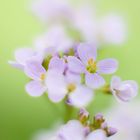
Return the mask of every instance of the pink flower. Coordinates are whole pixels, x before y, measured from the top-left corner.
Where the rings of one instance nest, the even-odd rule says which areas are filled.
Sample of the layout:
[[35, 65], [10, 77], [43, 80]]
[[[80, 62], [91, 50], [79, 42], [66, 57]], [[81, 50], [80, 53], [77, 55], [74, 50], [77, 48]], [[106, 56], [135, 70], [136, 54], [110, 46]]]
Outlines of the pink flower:
[[122, 101], [126, 102], [129, 101], [135, 97], [138, 93], [138, 84], [134, 81], [133, 80], [121, 81], [120, 77], [114, 76], [113, 75], [111, 82], [111, 90], [114, 96], [118, 101]]
[[66, 125], [62, 126], [58, 132], [58, 138], [60, 138], [60, 140], [95, 140], [93, 139], [98, 140], [106, 140], [107, 138], [104, 131], [100, 129], [94, 131], [89, 133], [90, 134], [86, 134], [86, 130], [85, 128], [79, 121], [75, 120], [70, 120], [72, 121], [69, 121]]
[[97, 53], [97, 49], [94, 47], [88, 44], [81, 44], [78, 46], [77, 53], [78, 51], [79, 60], [77, 57], [73, 56], [69, 56], [68, 59], [68, 66], [69, 70], [78, 74], [80, 74], [84, 73], [85, 75], [85, 82], [88, 87], [95, 89], [100, 87], [104, 85], [105, 84], [105, 80], [104, 79], [101, 75], [102, 74], [111, 74], [115, 72], [116, 72], [117, 68], [118, 68], [118, 64], [117, 60], [113, 59], [105, 59], [98, 62], [96, 61]]
[[66, 66], [66, 65], [63, 60], [57, 57], [53, 57], [55, 58], [52, 58], [50, 63], [49, 65], [49, 69], [46, 76], [45, 83], [47, 85], [48, 95], [51, 101], [55, 102], [59, 102], [65, 98], [66, 97], [67, 97], [70, 104], [76, 107], [82, 107], [87, 106], [92, 99], [93, 97], [93, 93], [91, 89], [85, 86], [80, 84], [77, 79], [77, 75], [76, 75], [73, 73], [67, 72], [66, 76], [65, 74], [64, 74]]

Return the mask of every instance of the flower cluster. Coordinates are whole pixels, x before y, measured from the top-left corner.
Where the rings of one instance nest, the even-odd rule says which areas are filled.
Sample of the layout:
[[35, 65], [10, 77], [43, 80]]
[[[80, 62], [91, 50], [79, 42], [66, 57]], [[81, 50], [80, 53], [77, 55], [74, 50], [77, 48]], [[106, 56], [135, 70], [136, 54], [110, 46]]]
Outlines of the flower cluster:
[[[25, 88], [28, 94], [35, 97], [42, 96], [43, 94], [47, 94], [49, 99], [54, 103], [64, 101], [66, 106], [72, 106], [70, 107], [80, 108], [79, 120], [71, 120], [65, 125], [61, 127], [57, 134], [52, 140], [90, 140], [94, 139], [99, 140], [105, 140], [116, 133], [116, 129], [108, 126], [102, 114], [98, 114], [93, 117], [92, 122], [89, 118], [89, 114], [85, 109], [93, 99], [95, 94], [98, 89], [105, 93], [110, 93], [119, 101], [127, 102], [134, 98], [138, 92], [138, 86], [136, 82], [131, 80], [123, 81], [117, 76], [113, 76], [109, 84], [108, 85], [103, 75], [110, 75], [116, 72], [119, 64], [117, 60], [113, 58], [106, 58], [102, 60], [98, 60], [98, 47], [103, 43], [121, 44], [124, 40], [125, 36], [125, 28], [123, 22], [119, 16], [110, 15], [99, 20], [97, 20], [92, 8], [88, 5], [83, 4], [82, 6], [75, 9], [71, 7], [67, 0], [41, 0], [33, 5], [32, 9], [37, 16], [48, 25], [49, 29], [44, 35], [38, 37], [33, 43], [34, 47], [32, 48], [20, 48], [15, 51], [15, 61], [8, 61], [12, 66], [23, 71], [30, 80], [26, 85]], [[70, 36], [70, 32], [75, 34], [71, 35]], [[76, 135], [72, 134], [76, 133]]]
[[[46, 48], [41, 51], [37, 51], [29, 48], [25, 48], [17, 50], [15, 54], [16, 61], [9, 61], [12, 65], [24, 71], [25, 73], [31, 80], [26, 86], [26, 91], [32, 96], [40, 96], [47, 91], [49, 99], [53, 102], [59, 102], [64, 99], [70, 104], [77, 107], [84, 107], [91, 102], [94, 95], [94, 90], [95, 90], [104, 86], [106, 82], [102, 76], [104, 74], [111, 74], [115, 72], [118, 68], [118, 60], [110, 58], [98, 61], [97, 60], [97, 48], [94, 46], [85, 43], [81, 43], [81, 44], [74, 46], [66, 52], [57, 52], [54, 47]], [[112, 89], [115, 96], [115, 92], [118, 89], [114, 89], [112, 83]], [[134, 90], [131, 95], [136, 94], [136, 90]], [[130, 88], [127, 85], [126, 88]], [[117, 95], [119, 94], [117, 91]]]
[[[59, 102], [66, 98], [67, 103], [74, 106], [79, 107], [85, 107], [91, 102], [94, 95], [94, 90], [101, 88], [105, 85], [105, 81], [102, 75], [107, 74], [113, 74], [118, 68], [118, 62], [116, 59], [108, 58], [103, 60], [97, 61], [97, 50], [96, 46], [84, 43], [80, 43], [80, 44], [72, 46], [70, 49], [64, 52], [58, 52], [57, 49], [58, 48], [50, 47], [45, 48], [40, 51], [34, 50], [36, 49], [26, 48], [18, 49], [15, 54], [16, 61], [9, 61], [13, 66], [20, 69], [25, 72], [25, 73], [31, 80], [26, 86], [26, 91], [32, 96], [40, 96], [47, 91], [49, 99], [53, 102]], [[113, 77], [109, 88], [111, 92], [118, 99], [124, 101], [128, 101], [137, 95], [138, 88], [137, 83], [133, 81], [129, 81], [121, 82], [120, 78], [116, 77]]]
[[117, 131], [115, 128], [109, 127], [105, 121], [105, 120], [102, 114], [98, 114], [93, 117], [91, 121], [89, 115], [89, 113], [85, 109], [81, 109], [78, 116], [78, 120], [73, 120], [69, 121], [64, 125], [63, 125], [54, 132], [50, 132], [50, 136], [48, 133], [45, 135], [41, 134], [38, 136], [34, 137], [35, 140], [72, 140], [95, 140], [93, 139], [100, 140], [107, 140], [107, 138], [113, 136]]
[[[40, 19], [43, 23], [48, 25], [50, 27], [49, 28], [46, 33], [38, 37], [36, 42], [34, 43], [38, 46], [51, 44], [52, 45], [58, 43], [57, 46], [63, 40], [61, 47], [75, 43], [75, 41], [79, 42], [80, 41], [94, 43], [100, 47], [102, 43], [103, 44], [110, 44], [119, 45], [123, 44], [126, 39], [126, 26], [124, 21], [122, 17], [116, 13], [110, 13], [106, 15], [99, 18], [97, 16], [97, 12], [95, 8], [93, 8], [93, 4], [86, 2], [81, 1], [79, 6], [73, 6], [70, 0], [38, 0], [32, 4], [31, 9], [34, 15]], [[71, 32], [73, 36], [67, 32]]]

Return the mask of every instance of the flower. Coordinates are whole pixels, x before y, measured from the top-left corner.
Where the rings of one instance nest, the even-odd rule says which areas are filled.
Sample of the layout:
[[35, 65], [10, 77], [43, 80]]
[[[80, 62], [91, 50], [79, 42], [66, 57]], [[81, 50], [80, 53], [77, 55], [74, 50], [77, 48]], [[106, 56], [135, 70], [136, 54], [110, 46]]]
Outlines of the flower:
[[101, 20], [99, 22], [99, 30], [101, 37], [103, 41], [104, 42], [106, 43], [119, 45], [123, 44], [126, 39], [126, 27], [125, 23], [123, 19], [120, 15], [114, 14], [113, 13], [108, 15], [107, 15], [101, 18]]
[[110, 120], [110, 124], [120, 129], [118, 134], [113, 136], [114, 137], [110, 137], [110, 140], [139, 140], [140, 136], [139, 133], [140, 135], [140, 115], [139, 111], [140, 101], [139, 99], [137, 99], [133, 102], [131, 102], [128, 104], [119, 103], [121, 104], [115, 104], [113, 107], [106, 111], [106, 114], [109, 120]]
[[101, 129], [99, 129], [92, 131], [87, 131], [87, 128], [82, 125], [78, 120], [70, 120], [68, 123], [63, 125], [56, 130], [46, 132], [41, 131], [41, 133], [34, 135], [33, 140], [95, 140], [93, 139], [98, 140], [106, 140], [107, 138], [105, 131]]
[[23, 70], [25, 65], [26, 65], [26, 62], [31, 59], [36, 59], [41, 62], [42, 61], [42, 57], [40, 53], [36, 51], [32, 48], [20, 48], [16, 50], [15, 53], [15, 57], [16, 61], [9, 61], [9, 65], [10, 63], [13, 67]]
[[92, 43], [96, 43], [97, 45], [104, 44], [102, 43], [121, 45], [126, 39], [126, 34], [127, 36], [126, 30], [126, 26], [123, 17], [116, 13], [111, 13], [99, 18], [97, 17], [97, 13], [96, 8], [92, 6], [86, 1], [86, 3], [81, 4], [75, 11], [74, 9], [73, 19], [71, 24], [80, 32], [82, 36], [84, 41]]
[[94, 47], [88, 44], [80, 44], [77, 49], [78, 54], [79, 58], [79, 59], [74, 56], [69, 56], [68, 59], [68, 66], [69, 70], [78, 74], [80, 74], [84, 73], [85, 75], [85, 82], [88, 87], [95, 89], [100, 87], [104, 85], [105, 84], [105, 80], [104, 79], [101, 75], [102, 74], [110, 74], [114, 73], [117, 69], [118, 68], [118, 64], [117, 60], [113, 59], [105, 59], [98, 62], [96, 61], [97, 53], [97, 49]]
[[57, 136], [61, 139], [59, 140], [95, 140], [93, 139], [98, 140], [105, 140], [107, 139], [106, 136], [105, 132], [103, 130], [99, 129], [92, 132], [89, 132], [87, 135], [85, 127], [78, 121], [76, 120], [72, 120], [70, 121], [66, 124], [67, 125], [62, 126], [58, 132]]
[[26, 90], [28, 94], [29, 92], [29, 95], [34, 96], [41, 96], [47, 89], [45, 84], [44, 83], [46, 75], [46, 70], [39, 61], [31, 60], [26, 62], [26, 67], [25, 65], [24, 71], [27, 76], [32, 79], [26, 86]]
[[68, 1], [66, 0], [50, 0], [52, 1], [48, 0], [37, 0], [39, 1], [34, 2], [31, 7], [32, 12], [43, 22], [59, 21], [63, 21], [63, 20], [71, 18], [71, 7]]
[[69, 37], [68, 36], [65, 31], [64, 27], [63, 27], [60, 25], [54, 25], [53, 27], [49, 28], [49, 30], [43, 35], [37, 38], [34, 43], [35, 47], [39, 49], [43, 48], [43, 49], [47, 47], [54, 48], [56, 52], [62, 51], [66, 51], [72, 47], [73, 46], [73, 42], [71, 38]]
[[[68, 100], [70, 104], [75, 106], [78, 107], [82, 107], [88, 105], [88, 103], [92, 100], [93, 94], [92, 90], [89, 88], [88, 88], [85, 86], [78, 83], [77, 82], [77, 75], [67, 72], [67, 74], [64, 74], [66, 66], [66, 65], [63, 60], [57, 57], [53, 57], [50, 62], [49, 68], [50, 68], [47, 73], [45, 83], [47, 85], [48, 95], [51, 101], [55, 102], [59, 102], [66, 97], [68, 97]], [[59, 66], [56, 65], [60, 64], [59, 65]]]
[[47, 86], [45, 82], [48, 71], [48, 69], [51, 70], [53, 70], [53, 67], [51, 66], [55, 66], [56, 69], [54, 70], [59, 70], [56, 72], [64, 71], [63, 63], [61, 59], [60, 61], [57, 57], [53, 57], [55, 58], [52, 58], [50, 62], [47, 70], [43, 67], [42, 63], [41, 63], [38, 61], [33, 59], [26, 62], [26, 67], [25, 65], [24, 71], [27, 76], [32, 79], [26, 86], [26, 91], [32, 96], [40, 96], [45, 92], [47, 91]]
[[113, 76], [111, 82], [111, 89], [112, 93], [114, 96], [118, 101], [122, 101], [126, 102], [131, 100], [132, 99], [137, 95], [138, 91], [138, 84], [134, 81], [133, 80], [121, 81], [120, 77], [116, 76]]

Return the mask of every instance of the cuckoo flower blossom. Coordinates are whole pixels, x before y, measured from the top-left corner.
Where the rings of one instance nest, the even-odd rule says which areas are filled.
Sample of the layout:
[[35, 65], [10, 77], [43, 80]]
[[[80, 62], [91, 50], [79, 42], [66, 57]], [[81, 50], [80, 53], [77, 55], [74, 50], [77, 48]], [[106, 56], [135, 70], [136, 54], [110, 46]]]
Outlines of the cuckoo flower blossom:
[[[26, 62], [26, 67], [25, 65], [24, 71], [27, 76], [33, 80], [27, 84], [26, 87], [26, 91], [32, 96], [41, 96], [46, 90], [47, 92], [47, 85], [45, 83], [46, 78], [47, 74], [48, 72], [49, 74], [48, 70], [47, 70], [43, 67], [42, 63], [41, 63], [38, 61], [33, 59], [31, 60], [30, 60]], [[53, 57], [48, 67], [50, 68], [48, 68], [50, 71], [53, 70], [53, 67], [51, 66], [55, 65], [55, 67], [58, 73], [62, 73], [60, 72], [64, 71], [64, 64], [62, 60], [59, 60], [56, 56], [55, 59]], [[53, 88], [52, 90], [54, 90]]]
[[21, 49], [17, 49], [15, 52], [15, 60], [17, 61], [9, 61], [9, 62], [13, 67], [23, 70], [25, 65], [26, 65], [26, 61], [27, 61], [34, 58], [35, 59], [42, 61], [42, 59], [41, 54], [35, 51], [34, 49], [30, 48], [19, 48]]
[[62, 51], [66, 51], [72, 47], [73, 45], [73, 40], [67, 35], [63, 26], [59, 25], [54, 25], [56, 26], [51, 27], [45, 34], [41, 36], [36, 39], [34, 45], [35, 43], [35, 47], [39, 49], [48, 47], [52, 47], [54, 48], [56, 52]]
[[68, 1], [69, 0], [38, 0], [35, 2], [33, 2], [31, 9], [34, 14], [43, 22], [59, 21], [63, 21], [63, 20], [71, 18], [71, 7]]
[[106, 135], [104, 131], [100, 129], [87, 133], [87, 129], [78, 121], [76, 120], [73, 120], [69, 121], [66, 125], [62, 126], [58, 132], [57, 137], [58, 135], [59, 140], [95, 140], [93, 139], [98, 140], [105, 140], [107, 139]]
[[26, 62], [26, 67], [25, 65], [24, 71], [27, 76], [32, 79], [26, 86], [26, 91], [32, 96], [40, 96], [46, 91], [46, 87], [44, 83], [45, 78], [46, 74], [46, 70], [45, 69], [39, 61], [34, 60], [30, 60]]
[[[50, 62], [49, 69], [47, 73], [46, 79], [45, 82], [47, 86], [48, 94], [49, 98], [54, 102], [59, 102], [66, 97], [68, 97], [68, 100], [71, 105], [78, 107], [82, 107], [88, 105], [88, 103], [92, 100], [93, 94], [93, 93], [91, 89], [77, 83], [77, 78], [73, 78], [75, 77], [74, 74], [70, 73], [67, 73], [67, 75], [64, 75], [65, 70], [65, 66], [66, 66], [63, 61], [59, 58], [57, 57], [53, 57]], [[69, 78], [70, 77], [72, 78]]]
[[97, 53], [97, 49], [94, 47], [87, 44], [80, 44], [77, 49], [77, 51], [79, 58], [78, 58], [74, 56], [69, 56], [68, 59], [68, 66], [69, 70], [78, 74], [80, 74], [84, 73], [85, 75], [85, 82], [88, 87], [95, 89], [100, 87], [104, 85], [105, 84], [105, 80], [104, 79], [101, 75], [102, 74], [111, 74], [115, 72], [117, 70], [118, 66], [118, 61], [114, 59], [105, 59], [98, 62], [96, 61]]
[[137, 95], [138, 91], [138, 86], [136, 82], [132, 80], [122, 81], [121, 81], [120, 77], [114, 76], [112, 77], [111, 86], [111, 90], [113, 94], [118, 101], [122, 101], [126, 102], [131, 100], [132, 99]]

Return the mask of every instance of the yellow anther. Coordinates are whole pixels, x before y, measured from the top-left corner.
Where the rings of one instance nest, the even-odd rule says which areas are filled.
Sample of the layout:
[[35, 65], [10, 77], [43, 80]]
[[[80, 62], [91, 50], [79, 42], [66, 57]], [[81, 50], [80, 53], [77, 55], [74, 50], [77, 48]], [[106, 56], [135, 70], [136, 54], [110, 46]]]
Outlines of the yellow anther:
[[75, 84], [70, 84], [67, 86], [68, 92], [69, 93], [73, 92], [76, 88]]
[[96, 71], [96, 63], [92, 58], [88, 60], [87, 70], [91, 73], [95, 73]]
[[40, 79], [43, 80], [45, 80], [45, 74], [44, 73], [40, 75]]

